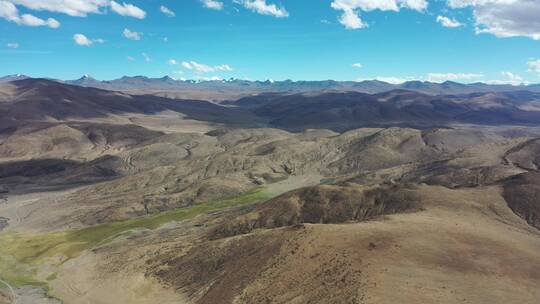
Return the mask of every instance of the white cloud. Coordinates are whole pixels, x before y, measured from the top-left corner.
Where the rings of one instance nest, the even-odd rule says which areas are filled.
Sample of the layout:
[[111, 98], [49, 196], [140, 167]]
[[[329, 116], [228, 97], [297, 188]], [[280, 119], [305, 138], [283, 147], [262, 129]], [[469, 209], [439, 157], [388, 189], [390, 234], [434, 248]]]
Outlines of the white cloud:
[[144, 59], [146, 62], [150, 62], [151, 61], [151, 57], [146, 53], [143, 52], [142, 55]]
[[201, 76], [197, 76], [193, 79], [200, 81], [222, 81], [225, 80], [221, 77], [217, 76], [207, 77]]
[[127, 60], [130, 61], [135, 61], [136, 59], [132, 56], [127, 56]]
[[428, 5], [428, 1], [426, 0], [403, 0], [401, 1], [397, 1], [401, 7], [410, 9], [418, 11], [424, 11], [427, 9]]
[[523, 79], [520, 75], [512, 73], [512, 72], [503, 71], [502, 73], [501, 71], [501, 75], [509, 79], [509, 80], [518, 81], [522, 81]]
[[114, 1], [108, 0], [5, 0], [16, 5], [20, 5], [32, 10], [53, 12], [66, 14], [72, 16], [85, 17], [89, 14], [99, 14], [105, 12], [105, 8], [110, 7], [112, 11], [125, 16], [129, 16], [141, 19], [145, 17], [146, 13], [141, 9], [131, 4], [124, 3], [120, 4]]
[[6, 47], [7, 46], [9, 48], [16, 49], [20, 47], [19, 43], [13, 42], [11, 43], [7, 43]]
[[527, 62], [528, 71], [534, 73], [538, 74], [539, 77], [540, 75], [540, 59], [538, 60], [531, 60]]
[[374, 0], [335, 0], [331, 3], [331, 7], [337, 10], [351, 10], [353, 11], [359, 9], [363, 11], [371, 11], [375, 10], [388, 11], [388, 10], [395, 11], [400, 11], [396, 0], [380, 0], [382, 1]]
[[463, 8], [469, 6], [478, 6], [490, 4], [512, 4], [517, 2], [521, 0], [448, 0], [448, 5], [452, 8]]
[[405, 82], [409, 80], [407, 79], [396, 77], [389, 77], [379, 76], [374, 78], [376, 79], [374, 80], [385, 82], [392, 84], [400, 84]]
[[359, 82], [364, 81], [372, 81], [374, 80], [388, 83], [393, 84], [401, 84], [405, 82], [414, 80], [417, 78], [413, 77], [408, 77], [404, 78], [402, 77], [388, 76], [376, 76], [378, 77], [370, 78], [359, 78], [355, 80]]
[[216, 66], [213, 68], [217, 71], [231, 71], [233, 70], [230, 66], [226, 64], [223, 64], [221, 65]]
[[375, 80], [376, 80], [389, 83], [392, 84], [400, 84], [406, 82], [407, 80], [402, 78], [394, 77], [379, 77], [381, 76], [375, 78]]
[[367, 23], [366, 23], [362, 21], [357, 13], [351, 9], [345, 9], [343, 13], [339, 18], [338, 21], [348, 29], [359, 29], [368, 27]]
[[51, 28], [59, 28], [61, 24], [56, 19], [52, 18], [48, 18], [46, 22], [46, 25]]
[[12, 3], [5, 1], [0, 1], [0, 17], [9, 21], [16, 22], [20, 19], [18, 11], [16, 7]]
[[433, 82], [453, 81], [460, 80], [471, 80], [481, 78], [485, 77], [484, 76], [483, 74], [473, 73], [429, 73], [427, 76], [428, 81]]
[[260, 14], [273, 16], [280, 18], [288, 17], [289, 15], [288, 11], [283, 7], [279, 7], [275, 4], [269, 4], [264, 0], [234, 0], [235, 3], [243, 5], [244, 7]]
[[198, 73], [206, 73], [219, 71], [228, 72], [233, 71], [232, 66], [231, 68], [229, 64], [224, 64], [213, 66], [208, 65], [199, 63], [195, 61], [184, 61], [180, 62], [174, 59], [167, 60], [170, 65], [179, 65], [188, 70], [192, 70]]
[[360, 16], [358, 11], [360, 10], [365, 12], [369, 12], [374, 10], [389, 11], [393, 11], [397, 12], [402, 8], [410, 9], [422, 12], [426, 10], [428, 6], [428, 0], [333, 0], [331, 6], [333, 9], [342, 11], [342, 15], [337, 20], [348, 29], [359, 29], [368, 27], [368, 24], [363, 21]]
[[78, 33], [73, 36], [74, 42], [79, 45], [84, 46], [89, 46], [93, 44], [94, 43], [105, 43], [105, 40], [100, 38], [96, 39], [90, 39], [83, 34]]
[[201, 0], [201, 3], [202, 1], [204, 7], [211, 9], [218, 10], [222, 10], [223, 8], [223, 2], [214, 0]]
[[443, 16], [438, 16], [436, 19], [436, 21], [442, 25], [442, 26], [450, 28], [455, 28], [460, 27], [465, 25], [455, 19], [451, 18], [453, 19]]
[[99, 13], [101, 7], [110, 5], [108, 0], [7, 0], [17, 5], [21, 5], [29, 9], [34, 10], [62, 13], [73, 16], [83, 17], [90, 13]]
[[132, 17], [140, 19], [144, 19], [146, 15], [146, 12], [139, 8], [131, 4], [127, 4], [125, 3], [120, 4], [114, 1], [111, 1], [110, 4], [111, 9], [119, 15]]
[[53, 18], [49, 18], [46, 20], [33, 16], [35, 15], [27, 14], [19, 15], [19, 12], [16, 6], [12, 3], [8, 1], [0, 1], [0, 18], [2, 18], [15, 23], [19, 25], [30, 26], [46, 26], [52, 28], [57, 28], [61, 25], [57, 20]]
[[74, 40], [76, 44], [84, 46], [89, 46], [93, 44], [93, 42], [84, 35], [82, 34], [75, 34], [73, 37]]
[[448, 0], [448, 6], [452, 8], [459, 8], [472, 7], [477, 33], [488, 33], [502, 38], [519, 36], [528, 37], [536, 40], [540, 40], [540, 1], [536, 0]]
[[175, 11], [173, 11], [165, 6], [161, 5], [160, 8], [160, 10], [161, 12], [169, 17], [174, 17], [176, 16], [174, 12]]
[[182, 67], [183, 67], [189, 70], [194, 70], [198, 72], [204, 73], [213, 72], [215, 71], [213, 67], [203, 64], [198, 63], [194, 61], [191, 61], [187, 62], [185, 61], [181, 63]]
[[189, 62], [184, 61], [179, 64], [184, 68], [189, 70], [193, 70], [194, 69], [193, 65]]
[[123, 36], [128, 39], [133, 40], [140, 40], [143, 33], [139, 32], [132, 31], [126, 28], [123, 31]]
[[500, 74], [506, 79], [498, 80], [491, 80], [486, 82], [489, 84], [502, 85], [506, 84], [507, 85], [515, 85], [515, 86], [523, 84], [528, 84], [528, 82], [524, 81], [522, 77], [520, 75], [510, 72], [504, 71]]
[[357, 68], [361, 68], [364, 66], [360, 63], [355, 63], [351, 65], [353, 66], [351, 67]]
[[49, 18], [46, 20], [36, 17], [30, 14], [23, 14], [20, 19], [20, 23], [18, 24], [29, 26], [46, 26], [52, 28], [56, 28], [60, 27], [60, 23], [55, 19], [53, 18]]

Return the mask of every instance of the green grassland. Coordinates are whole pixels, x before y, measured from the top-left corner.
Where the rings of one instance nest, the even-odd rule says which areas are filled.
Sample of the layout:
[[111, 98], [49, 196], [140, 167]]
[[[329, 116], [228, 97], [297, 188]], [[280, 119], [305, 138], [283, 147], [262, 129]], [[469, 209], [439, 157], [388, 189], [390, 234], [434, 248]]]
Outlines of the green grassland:
[[76, 257], [84, 251], [111, 241], [117, 236], [128, 231], [139, 228], [155, 229], [166, 223], [188, 219], [217, 210], [256, 203], [269, 199], [273, 195], [262, 188], [257, 188], [236, 197], [212, 201], [174, 210], [116, 222], [103, 224], [85, 228], [60, 232], [37, 234], [7, 233], [0, 234], [0, 277], [14, 286], [33, 285], [43, 285], [47, 283], [35, 279], [37, 269], [44, 264], [59, 264]]

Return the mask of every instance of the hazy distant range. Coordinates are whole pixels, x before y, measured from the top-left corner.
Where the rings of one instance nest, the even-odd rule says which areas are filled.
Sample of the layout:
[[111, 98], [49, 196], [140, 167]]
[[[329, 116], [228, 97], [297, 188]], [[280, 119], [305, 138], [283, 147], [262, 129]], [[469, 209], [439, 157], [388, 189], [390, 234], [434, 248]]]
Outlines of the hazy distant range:
[[[143, 76], [125, 76], [117, 79], [104, 81], [97, 80], [85, 74], [81, 78], [74, 80], [64, 80], [50, 79], [63, 83], [85, 87], [92, 87], [107, 90], [129, 92], [133, 94], [152, 94], [172, 98], [197, 99], [219, 101], [236, 99], [247, 96], [270, 92], [281, 93], [326, 92], [357, 92], [375, 94], [400, 89], [419, 92], [430, 95], [453, 95], [492, 92], [512, 92], [519, 91], [540, 92], [540, 84], [520, 85], [497, 85], [478, 82], [469, 84], [465, 84], [449, 81], [438, 83], [423, 81], [410, 81], [400, 84], [393, 84], [376, 80], [354, 81], [336, 81], [332, 80], [316, 81], [294, 81], [290, 80], [278, 81], [254, 81], [235, 79], [203, 81], [193, 80], [176, 80], [167, 76], [160, 78], [151, 78]], [[26, 79], [31, 77], [19, 74], [0, 77], [0, 83]]]

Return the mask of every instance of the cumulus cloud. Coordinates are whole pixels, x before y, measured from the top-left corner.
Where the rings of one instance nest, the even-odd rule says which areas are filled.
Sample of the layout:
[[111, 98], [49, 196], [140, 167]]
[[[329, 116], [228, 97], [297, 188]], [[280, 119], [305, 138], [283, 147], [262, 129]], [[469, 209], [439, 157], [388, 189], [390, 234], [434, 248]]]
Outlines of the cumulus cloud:
[[469, 6], [477, 6], [491, 4], [512, 4], [517, 2], [521, 0], [448, 0], [448, 5], [452, 8], [463, 8]]
[[88, 46], [92, 45], [92, 41], [85, 36], [86, 35], [80, 34], [75, 34], [73, 37], [74, 40], [76, 44], [84, 46]]
[[0, 1], [0, 17], [9, 21], [16, 22], [20, 19], [19, 13], [16, 7], [12, 3], [5, 1]]
[[197, 76], [193, 79], [200, 81], [222, 81], [225, 80], [221, 77], [217, 76], [207, 77], [201, 76]]
[[428, 5], [428, 1], [426, 0], [403, 0], [401, 1], [397, 1], [398, 3], [401, 7], [410, 9], [418, 11], [424, 11], [427, 9]]
[[173, 11], [165, 6], [161, 5], [160, 8], [160, 10], [161, 12], [169, 17], [174, 17], [176, 16], [174, 12], [175, 11]]
[[4, 0], [16, 5], [21, 5], [31, 10], [46, 11], [66, 14], [72, 16], [85, 17], [89, 14], [105, 13], [105, 8], [110, 7], [112, 11], [125, 16], [129, 16], [141, 19], [145, 17], [146, 13], [141, 9], [131, 4], [124, 3], [120, 4], [114, 1], [108, 0]]
[[86, 36], [83, 34], [78, 33], [73, 36], [73, 39], [76, 44], [83, 46], [89, 46], [95, 43], [103, 43], [106, 41], [102, 39], [101, 38], [95, 39], [90, 39]]
[[402, 8], [410, 9], [422, 12], [426, 10], [428, 6], [428, 0], [333, 0], [331, 6], [333, 9], [342, 11], [342, 15], [337, 20], [348, 29], [360, 29], [369, 26], [361, 18], [358, 11], [369, 12], [374, 10], [389, 11], [398, 11]]
[[189, 70], [194, 70], [198, 72], [205, 73], [210, 72], [214, 72], [214, 68], [210, 66], [203, 64], [198, 63], [194, 61], [191, 61], [187, 62], [185, 61], [181, 63], [181, 66]]
[[536, 40], [540, 40], [540, 1], [536, 0], [448, 0], [448, 6], [452, 8], [461, 8], [472, 7], [477, 33], [488, 33], [502, 38], [519, 36], [528, 37]]
[[360, 78], [355, 80], [358, 81], [372, 81], [374, 80], [388, 83], [393, 84], [401, 84], [405, 82], [414, 80], [417, 78], [413, 77], [404, 77], [386, 76], [377, 76], [373, 78]]
[[[414, 81], [418, 80], [422, 81], [426, 80], [432, 82], [438, 82], [436, 83], [447, 81], [458, 81], [463, 80], [468, 81], [484, 77], [484, 74], [470, 73], [430, 73], [423, 77], [407, 77], [385, 76], [378, 76], [372, 79], [393, 84], [400, 84], [409, 81]], [[361, 79], [357, 79], [357, 81], [368, 80], [370, 79], [362, 78]]]
[[438, 16], [436, 19], [436, 21], [442, 25], [443, 27], [454, 28], [455, 28], [463, 26], [465, 25], [455, 19], [443, 16]]
[[540, 59], [538, 60], [531, 60], [527, 62], [528, 71], [534, 73], [538, 74], [539, 78], [540, 76]]
[[503, 71], [502, 73], [501, 71], [501, 75], [505, 77], [510, 80], [517, 81], [522, 81], [523, 79], [520, 75], [512, 73], [512, 72]]
[[114, 1], [111, 1], [110, 4], [111, 9], [119, 15], [132, 17], [140, 19], [144, 19], [146, 15], [146, 12], [139, 8], [131, 4], [127, 4], [125, 3], [120, 4]]
[[46, 26], [52, 28], [56, 28], [60, 27], [60, 23], [54, 18], [49, 18], [45, 20], [30, 14], [26, 14], [20, 15], [18, 10], [16, 6], [11, 2], [2, 0], [0, 3], [0, 18], [2, 18], [15, 23], [19, 25], [30, 26]]
[[180, 62], [174, 59], [167, 60], [170, 65], [179, 65], [185, 69], [194, 71], [198, 73], [205, 73], [221, 71], [224, 72], [228, 72], [233, 71], [232, 66], [231, 68], [229, 64], [224, 64], [213, 66], [196, 62], [197, 61], [184, 61]]
[[281, 18], [288, 17], [289, 15], [288, 11], [283, 7], [279, 7], [275, 4], [270, 4], [265, 1], [267, 0], [234, 0], [235, 3], [242, 5], [246, 8], [263, 15], [267, 15], [276, 17]]
[[427, 76], [428, 81], [433, 82], [453, 81], [460, 80], [469, 80], [469, 81], [474, 79], [483, 78], [484, 76], [483, 74], [475, 73], [429, 73]]
[[355, 63], [351, 65], [353, 66], [351, 67], [357, 68], [361, 68], [364, 66], [360, 63]]
[[56, 28], [60, 27], [60, 23], [55, 19], [53, 18], [49, 18], [46, 20], [36, 17], [30, 14], [25, 14], [21, 15], [20, 20], [18, 24], [22, 25], [31, 26], [46, 26], [52, 28]]
[[23, 6], [29, 9], [34, 10], [46, 11], [65, 14], [73, 16], [83, 17], [90, 13], [99, 13], [101, 7], [110, 5], [108, 0], [7, 0], [14, 4]]
[[345, 26], [345, 28], [350, 29], [359, 29], [368, 27], [367, 23], [363, 22], [359, 16], [356, 12], [350, 9], [345, 9], [342, 14], [338, 19], [341, 24]]
[[12, 49], [16, 49], [20, 47], [19, 43], [13, 42], [11, 43], [7, 43], [6, 47], [7, 45], [7, 47]]
[[128, 39], [133, 40], [140, 40], [143, 34], [144, 33], [132, 31], [126, 28], [123, 31], [123, 36]]
[[406, 79], [397, 77], [389, 77], [379, 76], [374, 78], [376, 79], [374, 80], [385, 82], [392, 84], [400, 84], [405, 82], [409, 80]]
[[527, 84], [527, 83], [520, 75], [510, 72], [506, 71], [502, 71], [504, 72], [501, 72], [501, 77], [502, 75], [504, 79], [500, 80], [493, 80], [487, 81], [488, 84], [503, 85], [505, 84], [510, 85], [516, 85]]
[[202, 1], [204, 7], [211, 9], [218, 10], [222, 10], [223, 8], [223, 2], [215, 0], [201, 0], [201, 3]]
[[226, 64], [223, 64], [221, 65], [216, 66], [213, 68], [217, 71], [231, 71], [233, 70], [230, 66]]

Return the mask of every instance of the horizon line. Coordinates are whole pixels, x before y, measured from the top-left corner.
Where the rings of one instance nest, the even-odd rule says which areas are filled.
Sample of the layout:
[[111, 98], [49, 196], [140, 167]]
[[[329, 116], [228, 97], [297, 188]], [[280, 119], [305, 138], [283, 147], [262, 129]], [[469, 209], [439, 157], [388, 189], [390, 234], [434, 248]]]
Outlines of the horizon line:
[[279, 82], [291, 82], [295, 83], [302, 82], [326, 82], [351, 83], [377, 82], [392, 85], [399, 85], [416, 82], [432, 84], [437, 84], [452, 83], [462, 85], [469, 85], [480, 84], [492, 86], [501, 86], [526, 87], [540, 85], [540, 83], [527, 83], [523, 82], [518, 84], [510, 83], [493, 83], [480, 81], [467, 83], [451, 80], [447, 80], [439, 82], [427, 80], [415, 79], [395, 83], [382, 80], [375, 78], [371, 78], [351, 80], [336, 80], [332, 79], [316, 80], [296, 80], [288, 78], [289, 79], [276, 80], [272, 79], [258, 80], [232, 77], [228, 78], [204, 77], [198, 78], [177, 78], [167, 75], [160, 77], [151, 77], [143, 75], [135, 75], [131, 76], [125, 75], [115, 79], [102, 80], [95, 78], [88, 74], [84, 74], [80, 78], [74, 79], [61, 79], [49, 77], [33, 77], [26, 74], [7, 74], [9, 75], [0, 76], [0, 80], [11, 77], [24, 77], [27, 79], [43, 79], [52, 81], [69, 82], [75, 81], [87, 78], [100, 82], [110, 82], [122, 79], [123, 78], [145, 78], [151, 80], [157, 80], [167, 78], [179, 82], [194, 82], [198, 83], [207, 82], [228, 82], [237, 81], [274, 83]]

